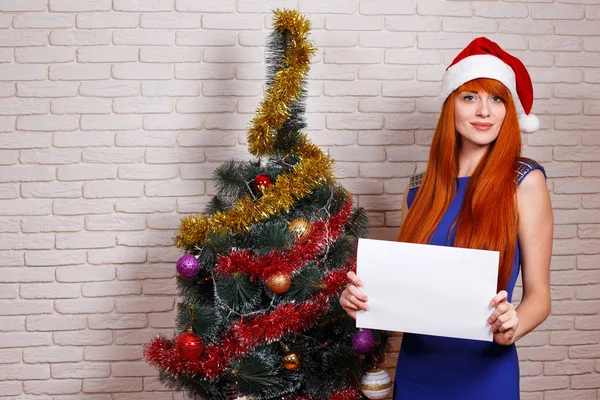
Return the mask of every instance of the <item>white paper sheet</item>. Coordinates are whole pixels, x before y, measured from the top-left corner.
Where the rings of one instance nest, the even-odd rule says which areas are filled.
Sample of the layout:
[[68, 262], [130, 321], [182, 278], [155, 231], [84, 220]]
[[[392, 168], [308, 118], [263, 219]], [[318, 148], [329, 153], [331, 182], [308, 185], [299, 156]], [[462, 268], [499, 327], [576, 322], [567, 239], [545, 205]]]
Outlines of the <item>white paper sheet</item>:
[[489, 304], [496, 292], [499, 258], [499, 252], [366, 239], [358, 239], [357, 273], [363, 284], [362, 290], [368, 297], [369, 311], [358, 311], [356, 322], [357, 327], [489, 341], [494, 340], [486, 320], [494, 310]]

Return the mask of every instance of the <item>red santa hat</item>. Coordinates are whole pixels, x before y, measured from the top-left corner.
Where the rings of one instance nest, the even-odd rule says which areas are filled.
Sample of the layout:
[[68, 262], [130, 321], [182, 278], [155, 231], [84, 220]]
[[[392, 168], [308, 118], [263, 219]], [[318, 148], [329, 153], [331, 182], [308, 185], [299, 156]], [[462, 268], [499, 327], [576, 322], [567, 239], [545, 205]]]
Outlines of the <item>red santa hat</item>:
[[525, 133], [533, 133], [539, 129], [539, 120], [535, 115], [530, 113], [533, 102], [533, 86], [529, 75], [523, 63], [517, 58], [507, 53], [496, 43], [484, 37], [479, 37], [471, 42], [465, 49], [460, 52], [447, 69], [443, 77], [440, 97], [442, 104], [451, 93], [463, 84], [476, 78], [489, 78], [497, 80], [504, 84], [510, 91], [514, 100], [519, 116], [519, 122], [520, 130]]

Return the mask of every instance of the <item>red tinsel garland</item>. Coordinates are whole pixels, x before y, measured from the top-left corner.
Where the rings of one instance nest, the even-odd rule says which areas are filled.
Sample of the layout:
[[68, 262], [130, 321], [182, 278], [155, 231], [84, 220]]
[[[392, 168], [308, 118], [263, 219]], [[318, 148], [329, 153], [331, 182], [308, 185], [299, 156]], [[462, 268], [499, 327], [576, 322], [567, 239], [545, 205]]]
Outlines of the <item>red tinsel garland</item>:
[[361, 390], [357, 387], [350, 387], [338, 392], [333, 394], [330, 398], [330, 400], [353, 400], [362, 398]]
[[160, 336], [151, 341], [144, 349], [144, 356], [149, 363], [175, 374], [201, 374], [205, 379], [214, 380], [226, 371], [230, 362], [234, 359], [238, 358], [251, 351], [258, 346], [275, 340], [288, 333], [298, 333], [309, 328], [314, 325], [330, 306], [329, 301], [332, 296], [338, 293], [347, 282], [346, 272], [351, 269], [355, 269], [355, 259], [351, 258], [346, 267], [330, 272], [323, 281], [324, 287], [310, 300], [300, 304], [290, 303], [281, 304], [275, 308], [273, 312], [251, 318], [244, 318], [230, 326], [228, 331], [223, 335], [220, 341], [206, 347], [199, 359], [188, 361], [182, 359], [170, 341]]
[[[330, 400], [354, 400], [362, 398], [361, 392], [359, 388], [351, 386], [340, 391], [335, 391], [329, 399]], [[313, 396], [302, 396], [292, 395], [284, 398], [286, 400], [314, 400]]]
[[248, 275], [252, 278], [256, 278], [264, 281], [276, 273], [283, 273], [289, 275], [298, 270], [309, 261], [324, 251], [325, 247], [336, 241], [342, 235], [344, 225], [350, 217], [352, 212], [352, 203], [351, 199], [344, 204], [340, 211], [328, 221], [317, 221], [312, 224], [312, 230], [310, 235], [304, 243], [296, 243], [293, 248], [285, 252], [273, 251], [263, 256], [259, 256], [249, 249], [231, 251], [227, 254], [219, 256], [216, 272], [221, 274], [230, 275], [236, 272]]

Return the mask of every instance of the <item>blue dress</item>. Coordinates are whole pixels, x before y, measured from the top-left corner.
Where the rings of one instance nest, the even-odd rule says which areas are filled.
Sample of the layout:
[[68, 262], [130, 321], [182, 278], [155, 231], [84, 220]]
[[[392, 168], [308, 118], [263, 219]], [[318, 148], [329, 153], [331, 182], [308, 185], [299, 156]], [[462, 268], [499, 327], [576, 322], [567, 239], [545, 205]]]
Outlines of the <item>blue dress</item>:
[[[396, 369], [393, 400], [519, 400], [519, 368], [516, 347], [481, 341], [406, 333], [403, 337]], [[457, 181], [457, 193], [435, 231], [430, 244], [445, 246], [451, 246], [454, 240], [455, 232], [448, 233], [461, 207], [469, 177], [459, 177]], [[545, 173], [542, 167], [533, 160], [521, 158], [516, 175], [518, 183], [531, 171], [538, 169]], [[520, 269], [520, 252], [517, 244], [512, 272], [507, 289], [509, 302], [511, 300], [513, 291]], [[419, 186], [412, 183], [419, 180], [412, 177], [406, 203], [410, 208]]]

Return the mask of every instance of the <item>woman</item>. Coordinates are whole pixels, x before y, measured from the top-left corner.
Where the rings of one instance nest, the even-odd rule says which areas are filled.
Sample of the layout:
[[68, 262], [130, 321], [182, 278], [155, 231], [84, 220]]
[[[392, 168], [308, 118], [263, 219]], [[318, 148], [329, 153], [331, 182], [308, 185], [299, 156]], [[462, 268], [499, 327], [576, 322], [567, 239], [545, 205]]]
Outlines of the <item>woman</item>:
[[[397, 363], [394, 396], [395, 400], [501, 400], [519, 399], [519, 369], [515, 343], [545, 320], [550, 312], [549, 270], [553, 235], [553, 217], [543, 168], [533, 160], [521, 158], [521, 142], [519, 130], [530, 133], [540, 127], [537, 118], [529, 113], [533, 102], [533, 91], [530, 78], [522, 63], [486, 38], [477, 38], [459, 54], [444, 74], [441, 97], [444, 103], [432, 142], [429, 160], [425, 173], [411, 177], [402, 206], [402, 221], [398, 241], [500, 251], [500, 261], [497, 294], [489, 301], [494, 310], [487, 320], [495, 341], [488, 342], [405, 333]], [[353, 319], [358, 310], [368, 310], [367, 298], [360, 290], [361, 282], [355, 273], [349, 272], [350, 282], [339, 299], [342, 306]], [[521, 304], [516, 309], [511, 303], [512, 294], [520, 269], [522, 273], [523, 293]], [[458, 313], [462, 310], [441, 310], [441, 312]]]

